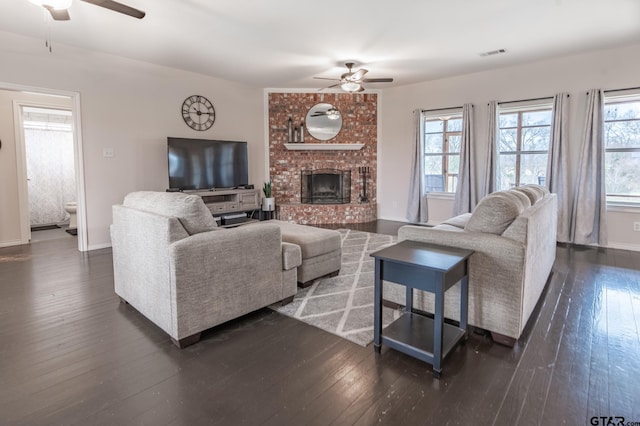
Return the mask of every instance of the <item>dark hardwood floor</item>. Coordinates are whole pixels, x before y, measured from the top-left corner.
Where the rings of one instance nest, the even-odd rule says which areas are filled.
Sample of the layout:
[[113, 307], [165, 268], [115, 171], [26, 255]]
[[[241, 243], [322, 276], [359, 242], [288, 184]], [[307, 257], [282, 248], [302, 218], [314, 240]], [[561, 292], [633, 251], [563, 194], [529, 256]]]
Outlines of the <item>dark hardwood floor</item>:
[[[384, 347], [380, 355], [313, 327], [265, 309], [205, 332], [200, 342], [180, 351], [165, 334], [129, 306], [122, 304], [114, 293], [111, 249], [78, 253], [75, 239], [65, 238], [0, 249], [0, 424], [5, 425], [133, 425], [266, 424], [271, 425], [330, 424], [343, 425], [506, 424], [574, 425], [607, 424], [589, 422], [592, 416], [623, 416], [626, 422], [640, 422], [640, 253], [559, 245], [553, 275], [524, 335], [512, 349], [493, 343], [487, 336], [473, 332], [466, 346], [455, 350], [445, 361], [442, 380], [433, 379], [429, 365]], [[381, 221], [359, 228], [395, 234], [399, 224]]]

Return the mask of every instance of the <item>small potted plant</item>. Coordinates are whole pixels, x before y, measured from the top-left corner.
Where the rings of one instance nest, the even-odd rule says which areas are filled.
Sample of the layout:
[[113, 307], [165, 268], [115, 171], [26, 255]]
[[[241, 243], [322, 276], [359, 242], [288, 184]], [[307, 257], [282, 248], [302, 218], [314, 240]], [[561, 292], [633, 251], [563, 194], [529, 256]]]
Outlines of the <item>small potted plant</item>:
[[272, 183], [271, 178], [269, 181], [264, 183], [263, 190], [265, 196], [262, 200], [262, 211], [269, 212], [274, 211], [275, 207], [275, 199], [272, 195]]

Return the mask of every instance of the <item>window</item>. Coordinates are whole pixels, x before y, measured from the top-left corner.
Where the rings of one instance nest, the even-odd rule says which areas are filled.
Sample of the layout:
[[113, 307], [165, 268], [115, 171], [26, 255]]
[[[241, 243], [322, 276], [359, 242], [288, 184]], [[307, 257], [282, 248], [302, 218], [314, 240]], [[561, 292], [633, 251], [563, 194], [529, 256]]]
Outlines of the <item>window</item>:
[[506, 110], [501, 107], [499, 118], [498, 151], [498, 181], [499, 189], [507, 189], [526, 184], [537, 184], [544, 185], [545, 181], [552, 117], [552, 104]]
[[640, 204], [640, 94], [630, 97], [605, 99], [604, 114], [605, 173], [605, 183], [608, 202]]
[[455, 193], [457, 184], [461, 143], [462, 117], [461, 112], [453, 116], [443, 117], [425, 116], [424, 151], [424, 169], [427, 192], [440, 192]]

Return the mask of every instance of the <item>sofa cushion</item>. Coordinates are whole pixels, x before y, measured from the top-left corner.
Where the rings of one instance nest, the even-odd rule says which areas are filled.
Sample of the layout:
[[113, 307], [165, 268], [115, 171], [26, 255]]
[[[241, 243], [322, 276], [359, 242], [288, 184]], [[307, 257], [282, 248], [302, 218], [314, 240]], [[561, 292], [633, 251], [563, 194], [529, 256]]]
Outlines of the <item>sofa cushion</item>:
[[434, 229], [447, 231], [456, 232], [464, 232], [464, 229], [453, 225], [443, 223], [437, 225], [432, 228]]
[[520, 212], [524, 211], [527, 208], [531, 207], [532, 204], [528, 196], [523, 193], [522, 192], [515, 189], [511, 189], [509, 190], [503, 191], [505, 194], [516, 198], [521, 208]]
[[466, 213], [459, 215], [446, 220], [446, 221], [442, 222], [443, 225], [448, 225], [463, 229], [464, 229], [468, 221], [471, 216], [471, 213]]
[[[475, 208], [465, 227], [465, 231], [488, 233], [501, 235], [507, 228], [524, 209], [524, 204], [520, 198], [508, 191], [500, 191], [491, 194], [483, 198]], [[524, 198], [529, 199], [521, 194]]]
[[211, 213], [199, 196], [181, 193], [167, 192], [138, 191], [126, 195], [123, 204], [123, 206], [171, 217], [177, 217], [187, 232], [191, 235], [216, 229], [217, 225]]
[[526, 187], [532, 188], [540, 192], [543, 198], [547, 195], [551, 194], [550, 193], [549, 189], [547, 187], [535, 184], [527, 184]]
[[341, 249], [342, 245], [341, 235], [338, 231], [310, 226], [301, 225], [277, 220], [273, 220], [268, 223], [274, 223], [280, 226], [282, 234], [282, 240], [300, 246], [303, 260], [322, 255]]
[[515, 190], [520, 192], [524, 194], [529, 198], [531, 205], [534, 205], [536, 202], [544, 197], [544, 194], [537, 188], [525, 185], [525, 186], [518, 187], [513, 190]]

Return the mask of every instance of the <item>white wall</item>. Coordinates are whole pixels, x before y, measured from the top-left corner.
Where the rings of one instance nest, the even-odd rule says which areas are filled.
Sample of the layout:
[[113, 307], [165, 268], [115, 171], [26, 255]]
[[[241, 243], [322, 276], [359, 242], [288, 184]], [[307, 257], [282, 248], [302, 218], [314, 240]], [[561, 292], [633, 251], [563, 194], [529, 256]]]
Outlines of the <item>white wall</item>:
[[[417, 108], [430, 109], [460, 106], [464, 103], [474, 103], [476, 140], [483, 152], [487, 142], [487, 105], [490, 100], [507, 101], [552, 96], [559, 92], [570, 92], [570, 154], [572, 158], [570, 176], [575, 182], [576, 166], [581, 150], [586, 93], [590, 88], [617, 89], [640, 86], [640, 44], [544, 61], [513, 67], [449, 78], [386, 90], [382, 98], [382, 132], [379, 148], [379, 218], [406, 221], [405, 216], [407, 203], [412, 139], [412, 111]], [[609, 246], [640, 250], [640, 233], [632, 231], [632, 223], [640, 220], [640, 211], [608, 211]], [[430, 222], [439, 222], [451, 216], [453, 201], [440, 199], [429, 199]]]
[[[52, 53], [45, 49], [43, 41], [0, 31], [0, 82], [21, 85], [80, 93], [87, 214], [88, 244], [90, 249], [110, 245], [109, 228], [111, 221], [111, 206], [121, 202], [126, 193], [136, 190], [165, 190], [168, 185], [166, 148], [166, 136], [249, 141], [249, 181], [260, 185], [266, 173], [263, 127], [263, 90], [228, 81], [124, 58], [56, 44]], [[216, 110], [216, 121], [211, 130], [200, 132], [189, 129], [181, 118], [181, 105], [185, 98], [194, 94], [203, 95], [212, 101]], [[15, 215], [12, 205], [3, 203], [0, 208], [3, 218]], [[114, 148], [114, 158], [102, 157], [104, 147]], [[0, 157], [10, 151], [2, 148]]]

